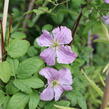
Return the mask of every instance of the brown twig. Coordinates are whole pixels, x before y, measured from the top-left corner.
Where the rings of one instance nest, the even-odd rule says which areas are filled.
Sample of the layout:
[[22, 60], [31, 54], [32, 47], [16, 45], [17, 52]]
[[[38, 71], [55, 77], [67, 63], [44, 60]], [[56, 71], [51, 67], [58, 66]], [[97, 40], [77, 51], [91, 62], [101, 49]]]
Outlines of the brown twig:
[[[28, 13], [25, 17], [23, 25], [23, 28], [26, 28], [27, 26], [27, 20], [31, 18], [31, 15], [29, 14]], [[29, 6], [28, 7], [28, 11], [31, 11], [33, 8], [35, 0], [30, 0]]]
[[[88, 5], [86, 4], [85, 4], [81, 6], [81, 10], [79, 16], [78, 16], [76, 21], [74, 23], [72, 31], [72, 36], [74, 40], [74, 38], [75, 34], [78, 27], [83, 14], [82, 15], [82, 10]], [[71, 41], [70, 46], [72, 43]]]
[[102, 101], [101, 108], [99, 109], [105, 109], [107, 107], [109, 100], [109, 74], [108, 74], [106, 79], [106, 83], [104, 91], [104, 95]]
[[72, 37], [74, 38], [77, 28], [80, 22], [80, 20], [82, 16], [82, 11], [81, 11], [75, 23], [74, 24], [72, 32]]
[[4, 44], [4, 40], [3, 29], [3, 25], [1, 20], [0, 19], [1, 31], [1, 50], [2, 54], [1, 61], [3, 60], [3, 56], [5, 51], [4, 47], [5, 49]]

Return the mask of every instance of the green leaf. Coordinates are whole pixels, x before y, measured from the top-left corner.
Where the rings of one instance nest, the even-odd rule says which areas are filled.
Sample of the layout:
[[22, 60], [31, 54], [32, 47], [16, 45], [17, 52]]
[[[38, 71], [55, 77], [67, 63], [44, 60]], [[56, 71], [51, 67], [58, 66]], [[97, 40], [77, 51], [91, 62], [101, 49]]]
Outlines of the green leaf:
[[67, 64], [57, 64], [56, 63], [55, 68], [60, 70], [61, 69], [63, 68], [67, 68], [71, 70], [71, 66]]
[[47, 24], [43, 26], [42, 29], [42, 30], [46, 30], [51, 31], [53, 28], [53, 26], [49, 24]]
[[51, 14], [53, 15], [51, 16], [53, 21], [57, 24], [61, 24], [63, 22], [64, 18], [64, 14], [59, 12], [57, 14], [53, 13], [55, 14]]
[[21, 82], [23, 81], [19, 80], [17, 80], [17, 79], [13, 82], [16, 87], [23, 92], [28, 93], [32, 93], [32, 89], [28, 86]]
[[44, 84], [42, 80], [36, 77], [31, 77], [33, 78], [25, 79], [21, 82], [25, 82], [23, 83], [30, 87], [33, 88], [40, 88], [44, 86]]
[[14, 39], [15, 40], [11, 40], [9, 46], [6, 48], [7, 50], [8, 55], [12, 57], [13, 58], [18, 58], [22, 56], [24, 56], [28, 49], [30, 45], [28, 41], [24, 40], [20, 40]]
[[28, 56], [32, 57], [38, 54], [38, 50], [33, 46], [29, 47], [29, 48], [27, 52]]
[[40, 98], [38, 92], [35, 92], [30, 95], [29, 105], [29, 109], [36, 109], [38, 104], [39, 104]]
[[3, 109], [7, 109], [7, 105], [10, 99], [10, 96], [6, 96], [5, 99], [3, 106]]
[[83, 109], [87, 109], [86, 101], [84, 97], [82, 96], [78, 96], [78, 102], [79, 106]]
[[11, 37], [15, 39], [22, 39], [26, 38], [26, 35], [24, 33], [20, 32], [15, 32], [13, 33], [12, 33]]
[[[71, 105], [74, 106], [77, 104], [77, 95], [74, 90], [73, 91], [67, 92], [66, 97], [71, 101]], [[72, 96], [71, 97], [71, 95], [72, 95]]]
[[10, 100], [7, 106], [7, 109], [24, 109], [29, 100], [29, 96], [25, 95], [27, 94], [20, 93], [16, 93], [18, 94], [13, 95]]
[[64, 107], [65, 106], [53, 105], [58, 109], [76, 109], [76, 108]]
[[[14, 82], [15, 86], [19, 87], [22, 86], [23, 88], [23, 85], [26, 89], [26, 86], [30, 88], [34, 88], [35, 89], [40, 88], [44, 86], [44, 84], [42, 80], [36, 77], [30, 77], [32, 78], [24, 79], [16, 79]], [[17, 84], [18, 84], [18, 85], [17, 86]]]
[[35, 57], [27, 59], [20, 63], [20, 65], [18, 69], [18, 76], [17, 74], [18, 78], [25, 78], [30, 77], [35, 73], [36, 73], [41, 69], [44, 64], [44, 62], [38, 57]]
[[54, 109], [57, 109], [54, 105], [67, 106], [71, 105], [70, 104], [70, 102], [66, 100], [60, 100], [62, 101], [54, 102], [50, 102], [46, 105], [45, 105], [44, 109], [52, 109], [50, 108]]
[[49, 11], [48, 7], [40, 7], [37, 9], [33, 9], [32, 12], [36, 13], [38, 15], [46, 13], [49, 13]]
[[12, 72], [12, 76], [16, 76], [15, 75], [17, 72], [18, 67], [19, 63], [20, 62], [16, 59], [13, 59], [9, 58], [7, 60], [10, 65]]
[[65, 106], [69, 106], [70, 104], [70, 102], [66, 100], [62, 100], [60, 101], [55, 103], [56, 105]]
[[10, 94], [14, 94], [18, 92], [19, 91], [15, 86], [13, 83], [13, 81], [10, 81], [6, 86], [6, 93]]
[[72, 7], [78, 9], [82, 3], [84, 1], [82, 0], [74, 0], [76, 1], [72, 0], [71, 1]]
[[7, 83], [9, 80], [12, 74], [11, 71], [9, 63], [6, 61], [5, 62], [1, 62], [0, 65], [0, 78], [3, 82]]
[[1, 89], [0, 92], [0, 107], [5, 101], [5, 94]]

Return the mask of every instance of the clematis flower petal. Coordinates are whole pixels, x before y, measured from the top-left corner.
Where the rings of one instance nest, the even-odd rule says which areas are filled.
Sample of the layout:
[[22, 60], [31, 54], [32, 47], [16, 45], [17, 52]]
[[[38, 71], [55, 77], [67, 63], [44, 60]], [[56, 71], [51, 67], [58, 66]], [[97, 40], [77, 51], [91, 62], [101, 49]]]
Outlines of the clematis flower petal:
[[59, 100], [59, 99], [63, 92], [63, 89], [59, 86], [55, 86], [57, 87], [54, 87], [55, 99], [55, 101]]
[[77, 56], [77, 54], [73, 52], [72, 51], [70, 46], [62, 46], [58, 48], [56, 52], [57, 56], [57, 61], [58, 63], [69, 64], [73, 62], [75, 60]]
[[39, 45], [43, 47], [43, 46], [47, 47], [51, 45], [52, 45], [53, 39], [53, 38], [49, 32], [45, 30], [44, 30], [41, 36], [38, 38], [36, 40], [38, 44]]
[[72, 78], [72, 76], [70, 70], [66, 68], [59, 70], [60, 78], [59, 79], [61, 86], [65, 87], [63, 86], [66, 85], [64, 86], [69, 85], [67, 86], [71, 85], [73, 83]]
[[44, 68], [38, 73], [43, 76], [48, 80], [51, 82], [53, 80], [58, 79], [59, 75], [58, 71], [56, 69], [47, 67], [45, 68]]
[[104, 3], [109, 3], [109, 0], [103, 0], [106, 2]]
[[59, 99], [64, 91], [66, 90], [67, 91], [72, 90], [72, 85], [71, 87], [72, 83], [72, 76], [70, 70], [65, 68], [66, 69], [62, 69], [58, 71], [56, 69], [47, 67], [43, 69], [38, 73], [43, 76], [49, 81], [48, 86], [41, 94], [41, 96], [40, 94], [41, 100], [48, 101], [53, 100], [51, 99], [55, 98], [55, 101], [59, 100]]
[[67, 91], [68, 91], [72, 90], [72, 86], [64, 85], [63, 84], [62, 88]]
[[105, 23], [105, 24], [109, 24], [109, 15], [105, 16], [102, 17], [104, 18], [102, 18]]
[[62, 27], [58, 27], [53, 30], [52, 33], [54, 37], [54, 40], [60, 43], [61, 44], [69, 44], [72, 40], [72, 35], [71, 30], [64, 26], [60, 26]]
[[41, 100], [47, 101], [51, 101], [54, 97], [54, 93], [53, 88], [52, 88], [48, 86], [41, 94], [40, 96]]
[[45, 49], [44, 51], [42, 51], [40, 55], [43, 60], [49, 65], [55, 65], [55, 61], [56, 53], [55, 48], [49, 48]]

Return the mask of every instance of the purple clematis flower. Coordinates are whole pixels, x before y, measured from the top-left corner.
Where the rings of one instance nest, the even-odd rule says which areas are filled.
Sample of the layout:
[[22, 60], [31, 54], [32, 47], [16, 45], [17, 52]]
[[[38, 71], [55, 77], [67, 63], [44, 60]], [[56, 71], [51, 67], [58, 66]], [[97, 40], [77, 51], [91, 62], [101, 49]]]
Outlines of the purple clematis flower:
[[49, 65], [55, 65], [55, 60], [57, 57], [57, 61], [58, 63], [69, 64], [71, 63], [76, 59], [77, 55], [76, 53], [72, 52], [71, 47], [65, 44], [69, 44], [72, 40], [72, 35], [71, 30], [64, 26], [59, 27], [55, 28], [50, 34], [48, 31], [44, 30], [41, 36], [36, 40], [38, 44], [39, 45], [43, 47], [43, 46], [45, 47], [49, 47], [43, 51], [40, 55], [43, 60]]
[[104, 2], [109, 4], [109, 0], [104, 0]]
[[59, 100], [60, 97], [63, 92], [63, 91], [67, 91], [72, 90], [72, 86], [71, 86], [73, 82], [72, 81], [72, 76], [70, 70], [65, 68], [66, 69], [62, 69], [58, 71], [56, 69], [47, 67], [43, 69], [38, 73], [43, 76], [47, 79], [48, 84], [47, 87], [48, 88], [44, 89], [44, 90], [41, 94], [40, 96], [41, 100], [47, 101], [51, 101], [54, 97], [55, 101]]
[[103, 16], [103, 21], [106, 23], [104, 24], [109, 24], [109, 15], [105, 16]]

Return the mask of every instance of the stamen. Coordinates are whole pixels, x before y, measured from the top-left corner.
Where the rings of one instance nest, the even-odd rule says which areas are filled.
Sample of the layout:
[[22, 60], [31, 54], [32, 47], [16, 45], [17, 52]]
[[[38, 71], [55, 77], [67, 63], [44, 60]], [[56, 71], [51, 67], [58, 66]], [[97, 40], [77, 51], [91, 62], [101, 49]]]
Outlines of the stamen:
[[53, 80], [52, 83], [52, 85], [53, 87], [59, 85], [59, 82], [57, 80]]
[[54, 42], [52, 46], [55, 47], [59, 46], [60, 45], [56, 42]]

